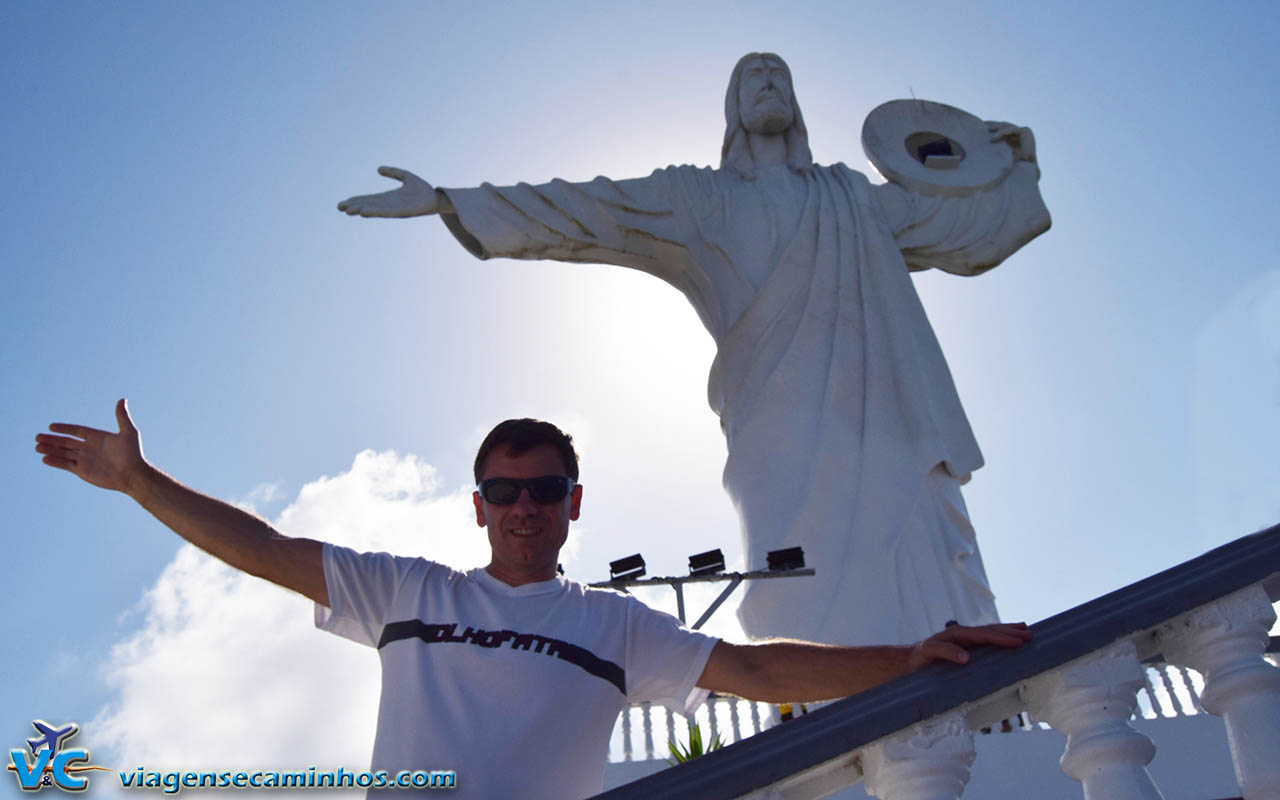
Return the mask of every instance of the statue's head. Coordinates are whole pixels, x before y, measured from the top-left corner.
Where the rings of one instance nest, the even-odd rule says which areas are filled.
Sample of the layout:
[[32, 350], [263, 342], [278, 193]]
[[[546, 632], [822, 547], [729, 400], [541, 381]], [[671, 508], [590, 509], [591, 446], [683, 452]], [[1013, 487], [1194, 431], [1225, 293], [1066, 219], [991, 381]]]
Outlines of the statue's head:
[[756, 174], [755, 157], [751, 150], [749, 134], [781, 134], [786, 142], [788, 166], [795, 172], [804, 172], [812, 166], [813, 161], [807, 138], [807, 132], [794, 92], [789, 68], [779, 56], [771, 53], [750, 53], [740, 59], [733, 71], [725, 99], [726, 132], [722, 149], [721, 167], [732, 170], [747, 180], [753, 180]]

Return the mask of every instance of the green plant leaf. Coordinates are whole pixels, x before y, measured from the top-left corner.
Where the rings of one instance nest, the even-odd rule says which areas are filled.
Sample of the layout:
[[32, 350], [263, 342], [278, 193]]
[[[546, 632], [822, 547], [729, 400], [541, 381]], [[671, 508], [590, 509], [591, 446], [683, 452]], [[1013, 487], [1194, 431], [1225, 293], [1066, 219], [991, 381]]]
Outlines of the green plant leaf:
[[684, 762], [712, 751], [723, 747], [724, 743], [719, 733], [709, 742], [704, 746], [702, 734], [700, 726], [694, 720], [687, 720], [687, 746], [683, 745], [673, 738], [667, 744], [672, 757], [666, 760], [673, 765]]

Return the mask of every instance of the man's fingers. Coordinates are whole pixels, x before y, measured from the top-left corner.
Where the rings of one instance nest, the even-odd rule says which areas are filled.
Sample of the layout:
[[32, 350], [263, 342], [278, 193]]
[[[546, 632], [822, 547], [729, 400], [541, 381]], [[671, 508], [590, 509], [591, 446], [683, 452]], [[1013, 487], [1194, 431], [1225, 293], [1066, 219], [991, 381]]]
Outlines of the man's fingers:
[[36, 435], [35, 440], [40, 445], [46, 445], [69, 449], [77, 448], [85, 444], [82, 440], [72, 438], [41, 433]]
[[1029, 641], [1033, 638], [1034, 634], [1024, 621], [1016, 623], [1005, 623], [988, 626], [985, 628], [1014, 638], [1021, 642]]
[[962, 647], [954, 643], [938, 639], [927, 640], [922, 649], [922, 654], [927, 661], [944, 660], [959, 664], [966, 664], [970, 657], [968, 652]]
[[983, 635], [966, 639], [966, 643], [975, 644], [990, 644], [1004, 646], [1017, 646], [1023, 644], [1027, 639], [1010, 633], [994, 632], [987, 632]]
[[1017, 623], [1009, 623], [998, 626], [1000, 630], [1027, 640], [1032, 639], [1034, 635], [1032, 631], [1025, 622], [1019, 622]]
[[76, 462], [64, 458], [48, 455], [42, 458], [42, 463], [52, 467], [68, 471], [74, 471], [74, 467], [76, 466]]
[[919, 666], [932, 661], [943, 660], [965, 665], [971, 658], [966, 648], [985, 645], [1008, 647], [1019, 647], [1032, 638], [1032, 632], [1023, 622], [1007, 624], [996, 624], [972, 627], [958, 626], [948, 627], [923, 641], [916, 648], [915, 665]]
[[49, 429], [54, 432], [66, 434], [86, 440], [93, 436], [97, 436], [106, 435], [106, 432], [92, 427], [63, 423], [51, 423]]
[[40, 442], [35, 447], [36, 452], [45, 455], [50, 455], [75, 460], [79, 448], [56, 443]]
[[954, 627], [946, 629], [936, 636], [944, 641], [954, 642], [966, 645], [975, 645], [988, 644], [1004, 646], [1018, 646], [1032, 639], [1032, 632], [1022, 623], [1016, 624], [1004, 624], [975, 627]]
[[122, 398], [117, 402], [116, 409], [116, 416], [119, 429], [121, 433], [137, 433], [136, 427], [132, 421], [128, 411], [126, 399]]
[[987, 629], [971, 629], [951, 632], [944, 638], [948, 641], [970, 644], [1020, 644], [1027, 639], [1014, 633]]
[[1024, 622], [1017, 623], [1000, 623], [968, 628], [968, 630], [972, 630], [989, 631], [1012, 635], [1018, 637], [1031, 638], [1032, 632]]

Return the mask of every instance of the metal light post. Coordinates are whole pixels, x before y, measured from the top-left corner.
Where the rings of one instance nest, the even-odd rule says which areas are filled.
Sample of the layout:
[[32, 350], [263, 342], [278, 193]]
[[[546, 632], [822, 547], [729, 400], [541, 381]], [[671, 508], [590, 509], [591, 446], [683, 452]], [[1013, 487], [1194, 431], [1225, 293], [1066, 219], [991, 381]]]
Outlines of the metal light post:
[[718, 549], [690, 557], [690, 574], [683, 576], [655, 577], [642, 577], [645, 573], [644, 560], [637, 554], [611, 563], [611, 580], [589, 584], [597, 588], [610, 588], [627, 591], [629, 587], [668, 584], [675, 591], [677, 602], [677, 615], [682, 623], [686, 623], [686, 616], [683, 586], [690, 583], [711, 583], [729, 581], [728, 585], [690, 628], [699, 630], [740, 584], [745, 580], [814, 576], [816, 569], [804, 567], [802, 548], [796, 547], [768, 553], [769, 569], [744, 572], [723, 572], [724, 560]]

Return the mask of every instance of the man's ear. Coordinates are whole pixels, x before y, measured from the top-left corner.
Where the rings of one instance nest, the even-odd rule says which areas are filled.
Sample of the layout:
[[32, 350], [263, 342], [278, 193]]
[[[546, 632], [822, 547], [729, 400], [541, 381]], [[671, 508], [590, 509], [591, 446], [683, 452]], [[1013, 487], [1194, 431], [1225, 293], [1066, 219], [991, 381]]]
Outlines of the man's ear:
[[477, 525], [482, 528], [487, 526], [484, 510], [483, 500], [477, 490], [473, 494], [473, 501], [475, 508]]
[[577, 521], [580, 515], [580, 506], [582, 498], [583, 488], [581, 484], [575, 484], [571, 494], [571, 502], [569, 516], [570, 521]]

